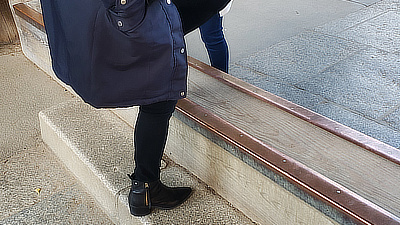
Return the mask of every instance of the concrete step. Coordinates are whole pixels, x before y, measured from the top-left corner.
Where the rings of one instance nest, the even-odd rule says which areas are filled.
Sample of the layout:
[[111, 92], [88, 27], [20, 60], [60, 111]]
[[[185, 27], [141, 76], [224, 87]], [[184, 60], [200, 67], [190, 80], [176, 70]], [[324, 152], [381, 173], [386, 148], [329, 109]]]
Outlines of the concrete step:
[[43, 140], [78, 178], [97, 200], [104, 210], [116, 224], [254, 224], [251, 220], [232, 206], [192, 174], [166, 157], [164, 157], [162, 165], [161, 180], [168, 186], [189, 186], [193, 188], [194, 192], [190, 199], [181, 206], [175, 209], [167, 211], [161, 210], [155, 210], [151, 215], [143, 217], [135, 217], [130, 215], [128, 207], [127, 196], [131, 183], [127, 175], [132, 173], [134, 164], [133, 159], [133, 129], [115, 114], [108, 110], [97, 110], [79, 101], [70, 101], [45, 110], [40, 113], [40, 121]]

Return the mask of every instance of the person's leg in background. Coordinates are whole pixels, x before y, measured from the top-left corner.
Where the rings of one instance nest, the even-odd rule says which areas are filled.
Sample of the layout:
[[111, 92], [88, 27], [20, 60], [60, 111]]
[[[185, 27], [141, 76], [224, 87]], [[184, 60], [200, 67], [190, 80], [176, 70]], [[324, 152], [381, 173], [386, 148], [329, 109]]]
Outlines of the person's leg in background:
[[181, 204], [190, 196], [191, 188], [171, 188], [167, 187], [160, 182], [160, 165], [166, 142], [168, 133], [169, 121], [175, 108], [177, 101], [165, 101], [148, 105], [140, 106], [134, 133], [134, 140], [135, 152], [134, 156], [135, 164], [135, 171], [130, 177], [132, 180], [132, 185], [129, 197], [129, 201], [131, 213], [136, 216], [141, 216], [149, 214], [152, 208], [171, 209]]
[[218, 13], [211, 17], [207, 22], [200, 26], [200, 32], [202, 40], [204, 43], [207, 50], [211, 65], [212, 66], [225, 72], [228, 73], [229, 55], [228, 46], [224, 36], [222, 24], [222, 18]]

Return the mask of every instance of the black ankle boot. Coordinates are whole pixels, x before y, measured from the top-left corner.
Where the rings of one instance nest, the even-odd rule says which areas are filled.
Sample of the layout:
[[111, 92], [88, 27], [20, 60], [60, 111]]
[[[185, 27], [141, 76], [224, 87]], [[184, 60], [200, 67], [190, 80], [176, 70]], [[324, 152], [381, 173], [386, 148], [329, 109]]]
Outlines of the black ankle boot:
[[148, 183], [138, 181], [133, 179], [134, 176], [128, 175], [132, 180], [132, 184], [130, 192], [128, 197], [130, 209], [131, 214], [137, 216], [142, 216], [150, 214], [152, 208], [168, 209], [172, 209], [178, 206], [184, 202], [190, 195], [192, 191], [190, 187], [173, 187], [175, 188], [168, 187], [162, 184], [160, 180]]
[[151, 206], [155, 208], [166, 209], [172, 209], [178, 206], [188, 199], [192, 191], [193, 190], [189, 187], [168, 187], [163, 184], [162, 184], [160, 180], [159, 180], [149, 183], [150, 189], [150, 194]]
[[137, 216], [143, 216], [148, 215], [151, 211], [151, 205], [149, 193], [149, 187], [148, 183], [137, 181], [132, 179], [131, 175], [130, 177], [132, 180], [132, 184], [130, 192], [128, 196], [129, 205], [131, 214]]

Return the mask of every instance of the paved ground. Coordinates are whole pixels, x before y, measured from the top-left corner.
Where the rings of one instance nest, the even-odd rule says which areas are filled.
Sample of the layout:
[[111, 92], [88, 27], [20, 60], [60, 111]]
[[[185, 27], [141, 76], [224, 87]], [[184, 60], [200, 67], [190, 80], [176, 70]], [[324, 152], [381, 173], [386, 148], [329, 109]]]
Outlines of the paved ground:
[[[235, 0], [231, 11], [224, 19], [225, 31], [231, 52], [230, 73], [257, 86], [375, 138], [400, 149], [400, 7], [399, 0], [386, 0], [382, 1], [372, 0], [351, 1], [311, 0], [273, 0], [269, 1], [251, 0], [247, 1]], [[187, 38], [189, 54], [204, 61], [208, 61], [206, 52], [197, 32], [193, 32]]]
[[41, 139], [38, 114], [40, 111], [62, 102], [72, 99], [72, 96], [52, 80], [23, 55], [18, 45], [13, 46], [0, 46], [0, 126], [1, 130], [0, 139], [0, 224], [113, 224], [98, 207], [93, 199], [88, 195], [80, 184], [63, 166], [52, 152], [47, 148]]

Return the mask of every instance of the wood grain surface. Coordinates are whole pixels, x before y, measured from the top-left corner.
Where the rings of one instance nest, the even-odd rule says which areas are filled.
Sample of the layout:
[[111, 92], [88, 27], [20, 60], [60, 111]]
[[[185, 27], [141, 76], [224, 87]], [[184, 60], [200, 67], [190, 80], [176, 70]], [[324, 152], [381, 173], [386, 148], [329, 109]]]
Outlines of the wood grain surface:
[[295, 159], [319, 173], [340, 184], [395, 215], [400, 217], [400, 166], [385, 159], [320, 128], [281, 110], [236, 90], [231, 87], [222, 84], [213, 78], [191, 68], [190, 73], [189, 96], [191, 100], [204, 107], [236, 126], [285, 154]]
[[0, 44], [12, 43], [14, 42], [18, 39], [18, 35], [17, 31], [9, 5], [8, 0], [0, 0]]

